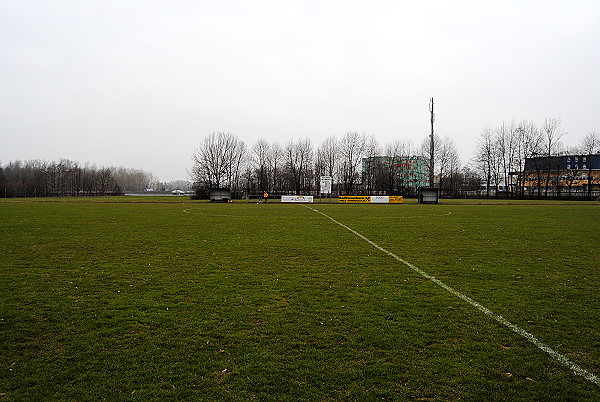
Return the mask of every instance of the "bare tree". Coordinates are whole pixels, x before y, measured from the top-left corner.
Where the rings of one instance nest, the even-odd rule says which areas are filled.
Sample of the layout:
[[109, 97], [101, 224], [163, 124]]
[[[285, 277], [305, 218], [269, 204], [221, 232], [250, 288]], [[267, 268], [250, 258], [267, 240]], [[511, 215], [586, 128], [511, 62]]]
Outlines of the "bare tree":
[[245, 144], [243, 141], [237, 140], [232, 148], [229, 153], [229, 157], [231, 161], [231, 163], [227, 165], [227, 180], [233, 192], [239, 191], [242, 187], [241, 184], [242, 172], [247, 161], [247, 149]]
[[259, 139], [252, 148], [251, 159], [257, 180], [258, 188], [262, 191], [270, 191], [271, 186], [270, 183], [270, 176], [269, 161], [270, 145], [265, 139]]
[[513, 190], [512, 176], [511, 172], [515, 170], [518, 164], [516, 154], [518, 149], [519, 133], [516, 125], [513, 120], [510, 124], [504, 122], [496, 128], [495, 135], [502, 180], [505, 188], [505, 195], [508, 197]]
[[469, 195], [474, 194], [472, 193], [478, 194], [479, 188], [479, 183], [481, 182], [481, 178], [475, 170], [470, 165], [466, 165], [462, 167], [460, 174], [462, 182], [461, 185], [461, 193], [464, 195], [468, 194]]
[[350, 194], [355, 191], [360, 180], [360, 174], [359, 170], [366, 145], [366, 135], [353, 131], [349, 131], [341, 139], [339, 143], [340, 157], [340, 166], [339, 164], [340, 178], [342, 189], [344, 194]]
[[600, 133], [596, 131], [592, 131], [585, 136], [581, 141], [579, 145], [579, 148], [582, 154], [589, 155], [600, 153]]
[[398, 187], [400, 187], [402, 178], [401, 173], [402, 166], [401, 165], [401, 158], [405, 153], [403, 147], [404, 143], [397, 139], [390, 141], [384, 145], [384, 154], [388, 157], [381, 163], [380, 176], [381, 174], [380, 183], [380, 189], [385, 191], [390, 195], [394, 194]]
[[440, 185], [440, 189], [444, 189], [444, 180], [453, 173], [452, 169], [458, 169], [457, 162], [460, 158], [458, 156], [458, 152], [452, 139], [446, 136], [439, 141], [439, 145], [436, 150], [437, 152], [436, 156], [438, 169], [439, 169]]
[[[339, 161], [339, 155], [338, 142], [336, 136], [331, 136], [322, 141], [317, 149], [317, 153], [315, 169], [319, 176], [329, 176], [334, 178], [335, 176]], [[333, 182], [336, 182], [335, 178]]]
[[195, 151], [192, 157], [193, 163], [191, 174], [192, 179], [197, 183], [205, 185], [207, 187], [222, 187], [226, 186], [231, 187], [234, 191], [238, 188], [243, 165], [246, 155], [246, 147], [243, 141], [239, 140], [234, 134], [223, 132], [214, 132], [204, 138], [200, 145]]
[[130, 192], [138, 192], [150, 187], [151, 183], [158, 181], [152, 174], [143, 170], [139, 169], [120, 167], [112, 168], [113, 172], [114, 180], [123, 191]]
[[517, 184], [517, 191], [520, 197], [524, 197], [524, 191], [529, 172], [525, 172], [525, 159], [541, 152], [541, 146], [542, 140], [541, 133], [538, 127], [535, 123], [526, 120], [522, 120], [517, 126], [516, 129], [517, 141], [515, 154], [516, 162], [516, 170], [519, 172]]
[[494, 179], [497, 163], [497, 155], [495, 147], [495, 143], [492, 129], [487, 126], [482, 132], [478, 140], [475, 158], [476, 166], [480, 171], [486, 183], [486, 196], [489, 197], [490, 193], [491, 185]]
[[446, 188], [446, 191], [451, 192], [455, 184], [454, 179], [460, 168], [460, 157], [455, 144], [452, 139], [448, 137], [445, 137], [439, 141], [441, 142], [437, 148], [437, 165], [439, 170], [440, 184], [440, 190]]
[[362, 161], [363, 187], [367, 194], [371, 194], [374, 189], [375, 182], [375, 178], [378, 168], [381, 164], [376, 157], [379, 152], [379, 146], [374, 136], [371, 135], [365, 138], [365, 143]]
[[283, 180], [283, 171], [282, 167], [284, 164], [283, 160], [284, 158], [284, 151], [282, 147], [279, 143], [275, 142], [271, 144], [269, 156], [268, 158], [269, 166], [272, 176], [272, 186], [271, 191], [282, 192]]
[[296, 194], [300, 194], [304, 190], [310, 191], [312, 175], [313, 151], [310, 139], [304, 138], [297, 141], [290, 140], [285, 150], [286, 160], [286, 167], [289, 173], [291, 188]]
[[97, 185], [98, 193], [102, 195], [107, 193], [111, 187], [113, 179], [113, 175], [111, 169], [106, 167], [102, 167], [97, 173]]
[[562, 123], [560, 119], [552, 118], [547, 118], [542, 127], [542, 132], [544, 137], [545, 143], [544, 151], [547, 158], [547, 167], [545, 185], [545, 195], [548, 196], [548, 192], [551, 179], [551, 157], [558, 154], [560, 150], [560, 140], [565, 134], [562, 128]]

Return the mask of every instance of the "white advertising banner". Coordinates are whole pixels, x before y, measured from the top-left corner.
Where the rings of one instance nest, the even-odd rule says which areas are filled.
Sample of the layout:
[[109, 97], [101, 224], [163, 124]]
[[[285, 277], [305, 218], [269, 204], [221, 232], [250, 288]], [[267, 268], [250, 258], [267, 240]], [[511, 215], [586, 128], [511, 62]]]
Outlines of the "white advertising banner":
[[370, 202], [373, 203], [389, 203], [389, 196], [371, 196], [371, 198]]
[[284, 203], [313, 203], [313, 196], [304, 196], [301, 195], [297, 196], [282, 196], [281, 198], [281, 202]]

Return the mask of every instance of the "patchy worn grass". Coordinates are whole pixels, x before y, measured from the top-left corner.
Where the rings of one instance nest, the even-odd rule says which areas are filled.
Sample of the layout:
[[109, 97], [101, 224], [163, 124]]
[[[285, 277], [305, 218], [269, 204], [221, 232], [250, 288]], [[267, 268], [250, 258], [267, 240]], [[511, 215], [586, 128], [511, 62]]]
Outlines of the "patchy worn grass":
[[[58, 200], [54, 202], [0, 202], [0, 346], [2, 353], [0, 392], [6, 400], [73, 399], [218, 399], [315, 400], [330, 399], [530, 400], [599, 399], [600, 388], [552, 360], [545, 352], [326, 218], [301, 205], [240, 203], [218, 204], [156, 199]], [[600, 206], [573, 204], [538, 205], [314, 205], [319, 209], [528, 331], [581, 366], [600, 375], [600, 349], [597, 248], [600, 230]]]

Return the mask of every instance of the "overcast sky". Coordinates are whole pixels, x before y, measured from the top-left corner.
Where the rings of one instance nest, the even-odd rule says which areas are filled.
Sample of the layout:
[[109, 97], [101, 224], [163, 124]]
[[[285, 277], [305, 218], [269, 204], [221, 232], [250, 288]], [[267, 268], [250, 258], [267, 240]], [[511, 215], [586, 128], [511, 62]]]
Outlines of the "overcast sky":
[[30, 159], [56, 160], [63, 158], [100, 165], [133, 167], [150, 171], [163, 181], [187, 178], [193, 152], [203, 137], [214, 131], [231, 131], [250, 146], [259, 138], [286, 143], [292, 138], [310, 137], [316, 147], [322, 139], [352, 130], [375, 135], [381, 144], [395, 138], [410, 139], [417, 145], [429, 134], [429, 98], [435, 98], [436, 134], [453, 138], [466, 164], [473, 155], [476, 139], [484, 128], [505, 121], [527, 119], [542, 124], [545, 118], [561, 118], [566, 135], [562, 142], [575, 146], [586, 133], [600, 130], [600, 1], [375, 1], [310, 1], [58, 0], [0, 0], [0, 163]]

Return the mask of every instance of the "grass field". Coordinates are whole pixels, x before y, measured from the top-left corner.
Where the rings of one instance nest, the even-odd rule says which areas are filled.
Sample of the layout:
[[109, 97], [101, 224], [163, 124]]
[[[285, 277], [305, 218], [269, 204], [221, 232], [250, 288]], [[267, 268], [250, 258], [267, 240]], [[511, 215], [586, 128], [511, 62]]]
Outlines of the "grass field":
[[153, 400], [176, 399], [232, 400], [248, 399], [271, 400], [599, 400], [600, 386], [574, 372], [521, 336], [311, 208], [317, 209], [525, 330], [596, 377], [600, 376], [600, 269], [597, 249], [600, 243], [600, 203], [544, 203], [464, 204], [449, 201], [438, 205], [359, 205], [315, 204], [310, 206], [248, 203], [210, 204], [179, 198], [124, 198], [0, 201], [0, 400]]

